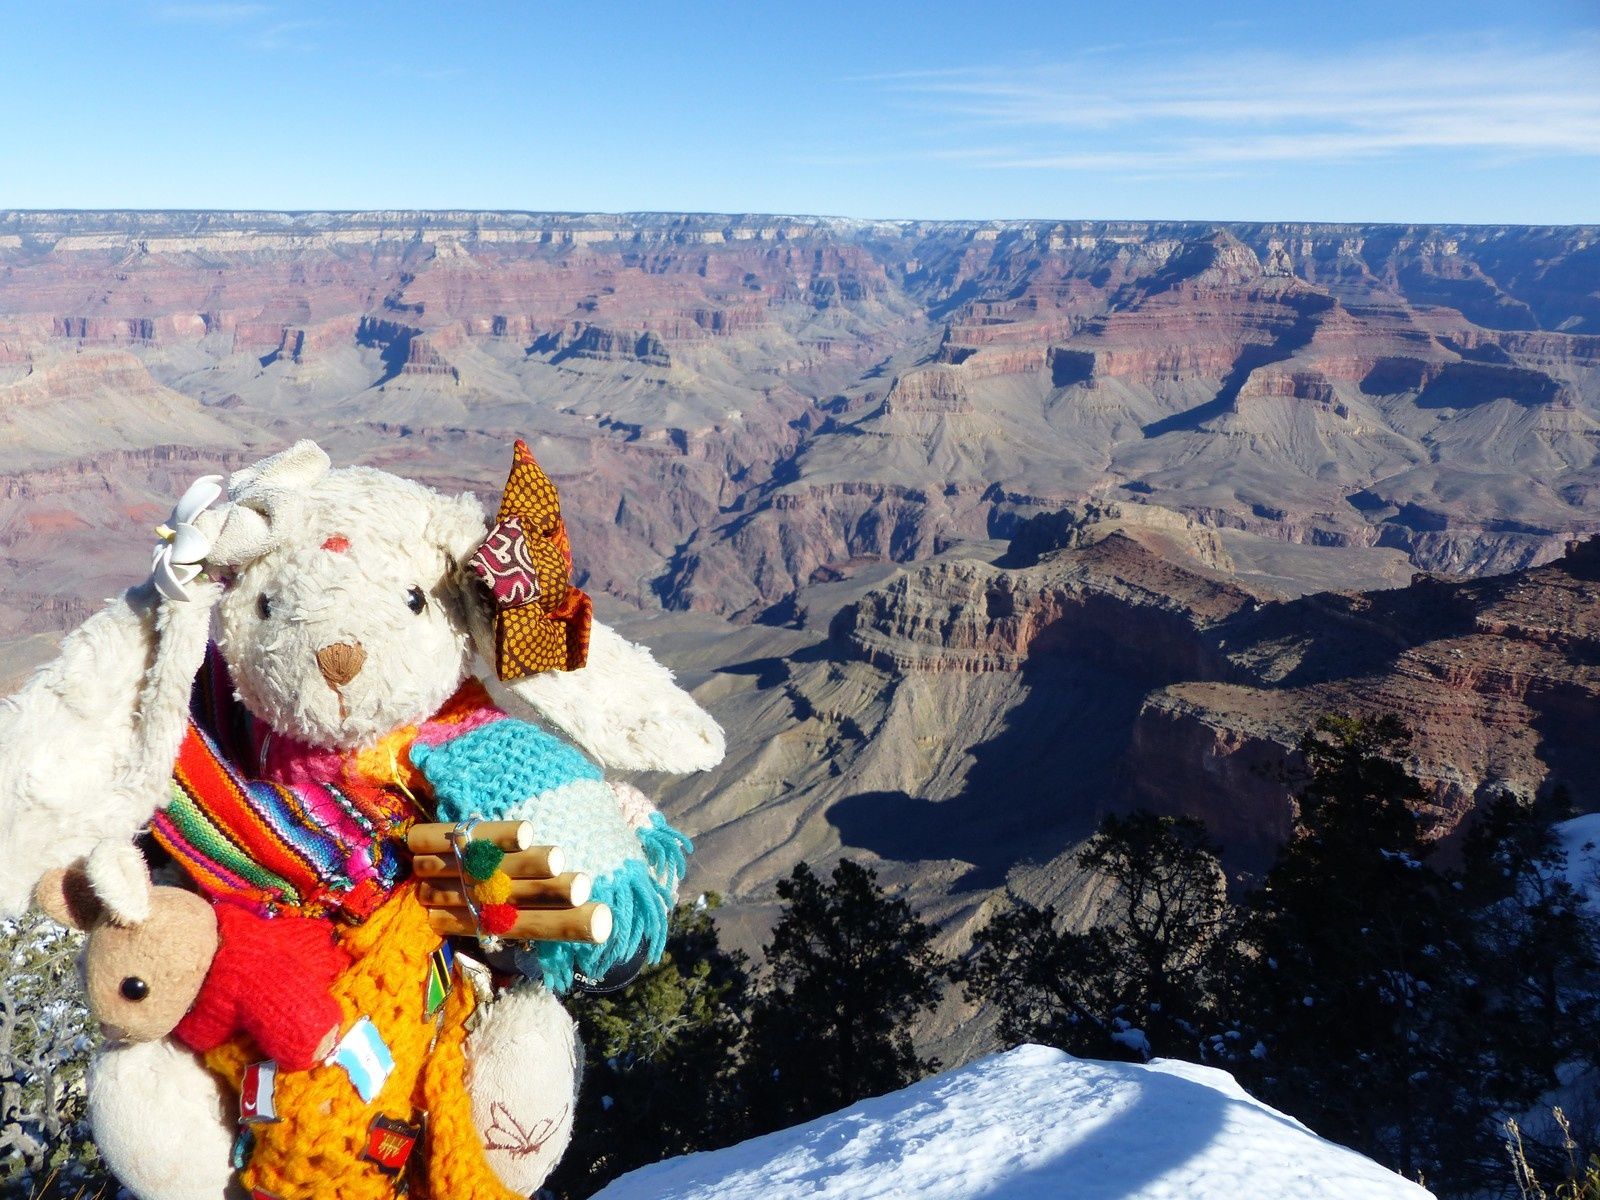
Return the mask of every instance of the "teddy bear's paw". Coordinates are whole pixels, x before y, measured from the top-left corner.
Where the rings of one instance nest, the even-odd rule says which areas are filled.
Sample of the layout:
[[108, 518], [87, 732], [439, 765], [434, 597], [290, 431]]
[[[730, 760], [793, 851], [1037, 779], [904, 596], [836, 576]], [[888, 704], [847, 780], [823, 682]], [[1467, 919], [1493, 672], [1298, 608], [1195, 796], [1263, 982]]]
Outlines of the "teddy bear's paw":
[[229, 1192], [232, 1175], [230, 1155], [234, 1134], [219, 1084], [194, 1055], [165, 1039], [104, 1050], [91, 1061], [87, 1106], [94, 1139], [104, 1159], [123, 1186], [141, 1200], [222, 1200]]
[[489, 1164], [507, 1188], [527, 1195], [537, 1189], [558, 1163], [571, 1138], [582, 1052], [571, 1017], [550, 992], [535, 984], [523, 984], [503, 993], [486, 1008], [484, 1018], [465, 1043], [473, 1118], [483, 1140]]

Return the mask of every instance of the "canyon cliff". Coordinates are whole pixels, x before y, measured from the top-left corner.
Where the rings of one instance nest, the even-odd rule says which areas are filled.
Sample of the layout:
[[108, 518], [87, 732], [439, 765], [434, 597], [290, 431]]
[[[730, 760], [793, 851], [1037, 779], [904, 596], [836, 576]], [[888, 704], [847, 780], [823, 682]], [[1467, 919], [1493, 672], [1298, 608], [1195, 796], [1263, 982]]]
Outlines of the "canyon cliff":
[[1086, 912], [1094, 892], [1070, 865], [1073, 850], [1105, 810], [1139, 806], [1203, 816], [1241, 871], [1260, 865], [1291, 819], [1280, 771], [1298, 735], [1321, 711], [1400, 712], [1419, 728], [1414, 765], [1448, 825], [1491, 790], [1568, 786], [1585, 806], [1600, 807], [1588, 729], [1595, 714], [1593, 551], [1565, 549], [1600, 530], [1600, 229], [1105, 222], [870, 222], [804, 217], [646, 214], [0, 212], [0, 637], [9, 679], [48, 652], [53, 636], [147, 569], [149, 531], [188, 482], [312, 435], [334, 455], [493, 498], [521, 435], [561, 486], [581, 578], [613, 621], [657, 647], [733, 732], [730, 761], [708, 778], [652, 784], [699, 839], [698, 885], [727, 891], [754, 920], [796, 858], [867, 857], [958, 930], [1004, 888]]

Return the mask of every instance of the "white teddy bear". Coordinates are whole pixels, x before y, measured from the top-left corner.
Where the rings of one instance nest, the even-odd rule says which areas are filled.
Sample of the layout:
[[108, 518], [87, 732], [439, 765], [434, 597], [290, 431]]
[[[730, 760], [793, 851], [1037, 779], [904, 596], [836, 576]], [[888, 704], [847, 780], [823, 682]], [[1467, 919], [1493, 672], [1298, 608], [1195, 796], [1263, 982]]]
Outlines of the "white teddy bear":
[[[204, 481], [179, 504], [150, 582], [131, 589], [66, 637], [57, 656], [0, 710], [0, 917], [20, 913], [43, 873], [81, 861], [100, 906], [131, 924], [143, 919], [149, 891], [127, 861], [127, 846], [154, 823], [157, 838], [212, 898], [359, 923], [402, 882], [406, 866], [361, 789], [377, 778], [384, 803], [411, 802], [438, 820], [531, 819], [539, 840], [562, 841], [617, 914], [616, 930], [603, 946], [535, 942], [515, 956], [525, 981], [502, 989], [476, 1013], [465, 1037], [466, 1091], [489, 1165], [508, 1190], [526, 1195], [543, 1182], [569, 1141], [581, 1052], [556, 992], [658, 955], [686, 844], [634, 788], [602, 781], [600, 768], [686, 772], [709, 768], [723, 757], [722, 731], [647, 653], [587, 616], [587, 602], [552, 565], [565, 533], [488, 520], [475, 497], [449, 496], [372, 468], [333, 469], [317, 445], [304, 441], [231, 477], [227, 502], [213, 509]], [[215, 1200], [229, 1191], [238, 1169], [234, 1097], [193, 1053], [164, 1040], [102, 1048], [92, 1064], [89, 1101], [96, 1142], [115, 1174], [142, 1200]], [[230, 849], [206, 821], [205, 791], [190, 776], [233, 769], [238, 794], [316, 818], [288, 836], [315, 888], [286, 868], [256, 871], [240, 838]], [[205, 727], [196, 679], [211, 676], [243, 703], [256, 762], [222, 766], [228, 731]], [[493, 705], [473, 681], [476, 662], [585, 655], [585, 667], [542, 671], [493, 688]], [[503, 591], [485, 540], [513, 574], [513, 600], [543, 597], [521, 627], [503, 624], [494, 597]], [[368, 842], [332, 830], [341, 821], [379, 830]], [[583, 754], [518, 714], [570, 737]]]

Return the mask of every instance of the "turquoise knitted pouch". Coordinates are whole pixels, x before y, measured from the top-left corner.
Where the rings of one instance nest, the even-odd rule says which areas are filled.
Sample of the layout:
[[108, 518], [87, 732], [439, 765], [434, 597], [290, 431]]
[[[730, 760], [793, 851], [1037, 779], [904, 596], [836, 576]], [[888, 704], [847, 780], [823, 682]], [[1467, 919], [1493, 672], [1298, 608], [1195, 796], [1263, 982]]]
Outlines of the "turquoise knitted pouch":
[[570, 991], [576, 974], [599, 979], [614, 965], [631, 960], [643, 946], [647, 962], [658, 962], [664, 949], [672, 900], [693, 843], [656, 813], [648, 826], [636, 829], [623, 818], [615, 795], [596, 766], [571, 745], [531, 724], [508, 718], [475, 727], [447, 741], [414, 744], [409, 755], [435, 793], [437, 820], [454, 822], [472, 818], [529, 821], [534, 827], [534, 844], [561, 846], [569, 869], [586, 872], [595, 880], [591, 898], [608, 904], [614, 919], [612, 935], [603, 943], [536, 942], [520, 947], [513, 955], [519, 969], [559, 993]]

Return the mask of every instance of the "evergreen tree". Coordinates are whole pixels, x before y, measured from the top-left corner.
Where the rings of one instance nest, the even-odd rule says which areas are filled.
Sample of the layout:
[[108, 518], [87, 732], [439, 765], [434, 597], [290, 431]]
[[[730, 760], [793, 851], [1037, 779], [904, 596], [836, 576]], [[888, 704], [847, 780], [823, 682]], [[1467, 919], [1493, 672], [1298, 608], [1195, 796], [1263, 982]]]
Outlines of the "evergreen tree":
[[587, 1059], [572, 1142], [547, 1188], [569, 1200], [588, 1196], [625, 1171], [668, 1157], [732, 1144], [749, 1134], [738, 1077], [748, 999], [747, 959], [742, 953], [722, 949], [712, 915], [721, 900], [713, 893], [695, 903], [679, 905], [673, 915], [664, 957], [619, 993], [573, 997], [567, 1004], [577, 1020]]
[[[1549, 798], [1530, 802], [1505, 793], [1484, 807], [1466, 840], [1459, 880], [1462, 894], [1474, 915], [1469, 969], [1474, 978], [1477, 1006], [1466, 1015], [1492, 1046], [1488, 1085], [1513, 1109], [1524, 1108], [1557, 1084], [1558, 1072], [1582, 1064], [1594, 1069], [1600, 1048], [1600, 926], [1569, 879], [1567, 859], [1552, 826], [1572, 815], [1570, 798], [1559, 788]], [[1600, 1146], [1592, 1103], [1576, 1124], [1564, 1118], [1559, 1127], [1547, 1121], [1519, 1141], [1519, 1153], [1547, 1170], [1568, 1171], [1574, 1158], [1585, 1162]]]
[[1468, 1194], [1505, 1175], [1497, 1128], [1504, 1115], [1530, 1103], [1550, 1084], [1571, 1017], [1561, 997], [1575, 995], [1593, 941], [1564, 882], [1548, 828], [1506, 800], [1493, 805], [1468, 844], [1463, 871], [1447, 871], [1436, 865], [1425, 792], [1399, 761], [1411, 736], [1399, 721], [1325, 718], [1301, 743], [1306, 772], [1295, 834], [1251, 902], [1244, 991], [1260, 1039], [1256, 1057], [1241, 1057], [1235, 1067], [1259, 1095], [1330, 1136], [1446, 1193]]
[[1215, 1023], [1215, 989], [1230, 941], [1231, 913], [1216, 850], [1197, 821], [1137, 813], [1126, 817], [1109, 815], [1078, 857], [1079, 866], [1102, 875], [1113, 887], [1104, 923], [1081, 933], [1060, 929], [1056, 910], [1016, 902], [975, 934], [972, 952], [959, 971], [968, 998], [991, 1006], [998, 1014], [998, 1033], [1005, 1042], [1039, 1041], [1085, 1056], [1141, 1059], [1152, 1055], [1197, 1057], [1203, 1029]]
[[931, 945], [935, 929], [919, 920], [905, 900], [886, 897], [869, 868], [843, 859], [826, 884], [803, 862], [776, 889], [786, 906], [765, 952], [766, 973], [751, 1012], [746, 1078], [753, 1116], [759, 1131], [785, 1127], [908, 1084], [940, 1064], [919, 1058], [912, 1047], [911, 1024], [938, 1003], [947, 966]]

